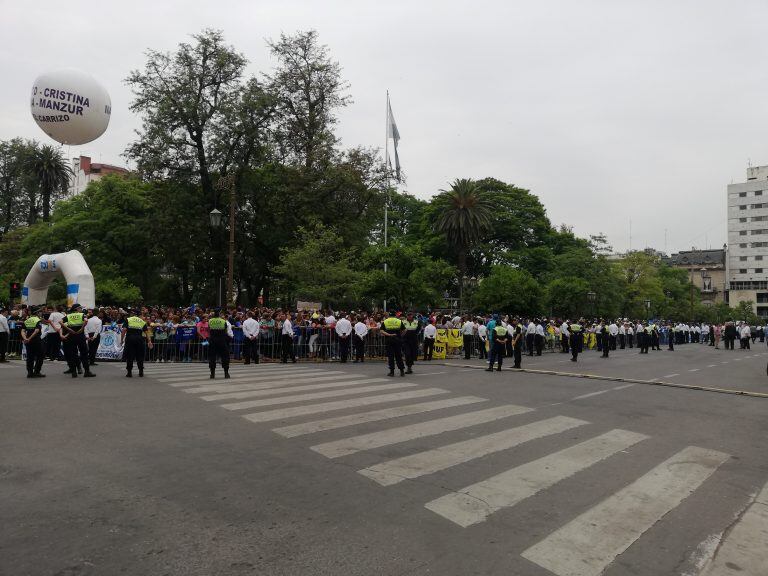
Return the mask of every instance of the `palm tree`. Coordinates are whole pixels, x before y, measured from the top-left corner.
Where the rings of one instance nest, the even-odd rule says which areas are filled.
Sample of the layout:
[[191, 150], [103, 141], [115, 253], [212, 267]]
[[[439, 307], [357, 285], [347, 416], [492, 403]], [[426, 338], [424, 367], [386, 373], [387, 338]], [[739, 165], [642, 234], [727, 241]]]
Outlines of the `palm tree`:
[[442, 190], [433, 200], [436, 217], [434, 227], [437, 232], [444, 234], [448, 242], [456, 251], [457, 260], [460, 276], [460, 286], [463, 286], [463, 279], [466, 275], [467, 263], [467, 255], [472, 246], [478, 242], [486, 232], [492, 228], [492, 206], [475, 181], [468, 179], [457, 179], [451, 185], [450, 190]]
[[73, 174], [72, 170], [62, 155], [61, 151], [50, 145], [44, 145], [31, 154], [27, 162], [27, 171], [42, 196], [42, 203], [43, 221], [49, 221], [52, 199], [59, 195], [64, 196], [68, 190], [70, 178]]

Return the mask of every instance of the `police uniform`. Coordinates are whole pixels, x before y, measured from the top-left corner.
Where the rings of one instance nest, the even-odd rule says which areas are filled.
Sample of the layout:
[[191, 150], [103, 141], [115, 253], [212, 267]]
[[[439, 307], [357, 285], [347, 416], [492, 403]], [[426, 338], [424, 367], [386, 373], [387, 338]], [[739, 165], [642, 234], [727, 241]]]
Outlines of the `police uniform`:
[[80, 310], [80, 306], [76, 303], [62, 321], [62, 330], [66, 331], [67, 335], [64, 344], [65, 353], [72, 377], [76, 379], [79, 365], [82, 365], [84, 372], [84, 377], [91, 377], [95, 376], [90, 370], [90, 365], [87, 344], [85, 334], [85, 329], [86, 317]]
[[582, 325], [579, 323], [572, 323], [570, 326], [570, 345], [572, 357], [571, 359], [573, 362], [577, 362], [578, 354], [582, 351], [583, 342]]
[[493, 342], [491, 358], [487, 371], [493, 371], [494, 359], [497, 364], [497, 370], [501, 372], [507, 337], [507, 328], [500, 323], [493, 327], [492, 336], [492, 344]]
[[418, 339], [419, 323], [417, 319], [407, 320], [402, 321], [406, 331], [405, 332], [403, 342], [403, 348], [405, 363], [407, 368], [406, 373], [411, 374], [412, 373], [412, 367], [416, 360], [418, 353]]
[[522, 350], [522, 328], [520, 323], [515, 323], [513, 330], [512, 344], [514, 359], [514, 365], [513, 367], [518, 369], [521, 368]]
[[385, 332], [386, 351], [389, 370], [388, 376], [394, 376], [395, 363], [400, 371], [401, 376], [405, 376], [402, 352], [402, 343], [401, 334], [405, 327], [404, 323], [393, 315], [391, 315], [382, 322], [382, 331]]
[[135, 316], [130, 316], [124, 321], [123, 326], [126, 331], [124, 342], [124, 357], [126, 361], [127, 377], [132, 377], [132, 368], [135, 361], [139, 371], [139, 377], [143, 377], [145, 352], [145, 343], [146, 333], [149, 328], [147, 324], [141, 317]]
[[37, 315], [33, 314], [24, 321], [23, 328], [23, 334], [27, 341], [25, 342], [27, 374], [27, 378], [34, 378], [45, 377], [41, 372], [44, 358], [41, 334], [43, 328], [43, 324], [41, 320]]
[[227, 321], [223, 318], [217, 316], [209, 319], [208, 324], [210, 332], [209, 343], [210, 341], [209, 359], [210, 379], [215, 378], [215, 372], [217, 356], [220, 358], [225, 377], [226, 379], [230, 378], [229, 371], [229, 363], [230, 359]]

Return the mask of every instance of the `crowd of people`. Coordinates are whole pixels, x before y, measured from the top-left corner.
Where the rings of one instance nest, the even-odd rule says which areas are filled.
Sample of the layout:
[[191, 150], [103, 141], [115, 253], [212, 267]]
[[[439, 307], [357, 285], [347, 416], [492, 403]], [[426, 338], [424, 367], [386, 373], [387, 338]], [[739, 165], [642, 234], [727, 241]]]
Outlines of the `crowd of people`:
[[[329, 309], [295, 311], [265, 307], [233, 307], [225, 308], [148, 306], [139, 308], [103, 307], [75, 312], [62, 306], [46, 306], [35, 308], [20, 305], [0, 310], [0, 362], [4, 362], [8, 351], [20, 355], [23, 343], [27, 350], [39, 347], [38, 357], [53, 361], [66, 359], [70, 375], [91, 374], [90, 367], [96, 364], [100, 340], [104, 331], [112, 331], [131, 342], [128, 355], [138, 364], [143, 376], [143, 362], [184, 362], [221, 360], [221, 347], [226, 343], [228, 364], [230, 356], [247, 364], [275, 360], [295, 362], [300, 359], [364, 362], [367, 356], [383, 357], [393, 354], [388, 336], [395, 336], [406, 362], [402, 372], [408, 373], [419, 355], [426, 361], [432, 360], [439, 330], [459, 331], [461, 345], [448, 345], [447, 356], [479, 357], [500, 368], [503, 357], [514, 358], [514, 367], [520, 368], [523, 355], [540, 355], [545, 351], [569, 352], [574, 363], [584, 349], [596, 349], [606, 358], [611, 351], [637, 348], [642, 354], [666, 345], [669, 350], [683, 343], [702, 343], [717, 348], [733, 349], [738, 340], [740, 348], [748, 348], [757, 340], [764, 342], [768, 326], [751, 326], [743, 322], [706, 323], [612, 319], [515, 318], [498, 314], [463, 315], [429, 312], [333, 311]], [[30, 340], [24, 329], [30, 319], [37, 319], [37, 334]], [[211, 322], [220, 327], [219, 318], [225, 321], [221, 343], [212, 333]], [[77, 334], [72, 333], [71, 313], [82, 313], [82, 327], [76, 316]], [[401, 321], [391, 333], [384, 325], [391, 317]], [[30, 368], [30, 377], [42, 376], [40, 369], [33, 363]], [[138, 319], [129, 327], [129, 318]]]

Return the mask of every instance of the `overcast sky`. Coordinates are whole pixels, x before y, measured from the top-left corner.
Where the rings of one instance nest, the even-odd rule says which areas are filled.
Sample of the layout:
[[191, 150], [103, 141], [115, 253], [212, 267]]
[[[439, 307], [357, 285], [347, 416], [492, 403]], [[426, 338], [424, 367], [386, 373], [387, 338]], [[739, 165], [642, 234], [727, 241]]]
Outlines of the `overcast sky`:
[[31, 119], [28, 104], [32, 81], [42, 71], [73, 65], [91, 73], [107, 88], [113, 102], [110, 129], [97, 141], [70, 151], [124, 166], [121, 155], [140, 122], [127, 110], [132, 95], [122, 82], [131, 69], [143, 67], [145, 49], [169, 50], [206, 26], [223, 30], [228, 41], [250, 59], [249, 74], [268, 70], [272, 65], [264, 39], [313, 27], [342, 66], [354, 103], [340, 113], [339, 133], [345, 146], [383, 146], [385, 131], [385, 94], [388, 89], [401, 136], [400, 159], [408, 178], [406, 189], [418, 197], [429, 198], [455, 178], [491, 176], [530, 189], [540, 197], [553, 224], [567, 223], [582, 237], [603, 231], [617, 251], [629, 248], [632, 221], [632, 248], [654, 247], [668, 251], [721, 246], [726, 238], [726, 185], [744, 179], [747, 165], [768, 164], [768, 68], [766, 64], [768, 3], [761, 1], [664, 0], [498, 1], [259, 0], [138, 0], [111, 2], [0, 0], [0, 140], [18, 136], [48, 140]]

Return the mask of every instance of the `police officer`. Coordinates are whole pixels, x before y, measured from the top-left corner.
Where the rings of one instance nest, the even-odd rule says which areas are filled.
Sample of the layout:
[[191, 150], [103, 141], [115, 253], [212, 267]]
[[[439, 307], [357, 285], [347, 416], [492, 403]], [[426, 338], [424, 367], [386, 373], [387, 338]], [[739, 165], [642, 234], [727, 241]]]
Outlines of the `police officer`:
[[149, 326], [145, 320], [139, 316], [134, 315], [124, 319], [121, 335], [121, 343], [124, 349], [124, 357], [126, 361], [126, 377], [132, 377], [132, 368], [135, 361], [139, 371], [139, 377], [144, 377], [145, 339], [148, 348], [152, 350], [153, 344], [151, 339]]
[[669, 321], [667, 329], [668, 349], [670, 351], [674, 351], [675, 331], [675, 325], [673, 321]]
[[21, 333], [21, 337], [26, 349], [27, 378], [39, 378], [46, 376], [40, 373], [44, 359], [43, 349], [41, 335], [43, 328], [43, 322], [34, 311], [24, 322]]
[[87, 344], [85, 334], [86, 317], [81, 311], [81, 306], [76, 303], [70, 308], [70, 312], [65, 316], [61, 323], [61, 327], [65, 340], [65, 355], [68, 348], [68, 361], [70, 369], [67, 373], [71, 373], [73, 378], [77, 377], [79, 365], [82, 365], [84, 372], [84, 377], [94, 377], [95, 375], [90, 371], [90, 367]]
[[413, 374], [412, 367], [418, 355], [418, 333], [420, 328], [419, 321], [414, 318], [414, 313], [410, 310], [407, 314], [406, 319], [403, 323], [405, 327], [403, 343], [403, 350], [405, 358], [405, 364], [407, 368], [405, 374]]
[[491, 333], [491, 336], [493, 345], [491, 359], [489, 363], [489, 367], [485, 371], [493, 371], [494, 359], [497, 363], [497, 371], [501, 371], [507, 339], [507, 328], [501, 323], [497, 323]]
[[402, 354], [402, 335], [405, 330], [404, 322], [395, 316], [395, 312], [393, 310], [389, 312], [389, 317], [382, 322], [381, 333], [385, 338], [386, 348], [389, 370], [388, 376], [393, 377], [396, 362], [402, 378], [405, 376]]
[[577, 322], [570, 324], [570, 345], [572, 357], [570, 361], [577, 362], [578, 354], [581, 352], [583, 344], [583, 325], [584, 319], [582, 318]]
[[208, 322], [210, 333], [209, 367], [210, 371], [210, 378], [214, 380], [216, 366], [217, 356], [220, 358], [222, 369], [223, 367], [225, 379], [229, 379], [229, 363], [230, 359], [229, 348], [229, 339], [234, 337], [231, 325], [226, 319], [226, 310], [217, 311], [217, 316], [210, 318]]

